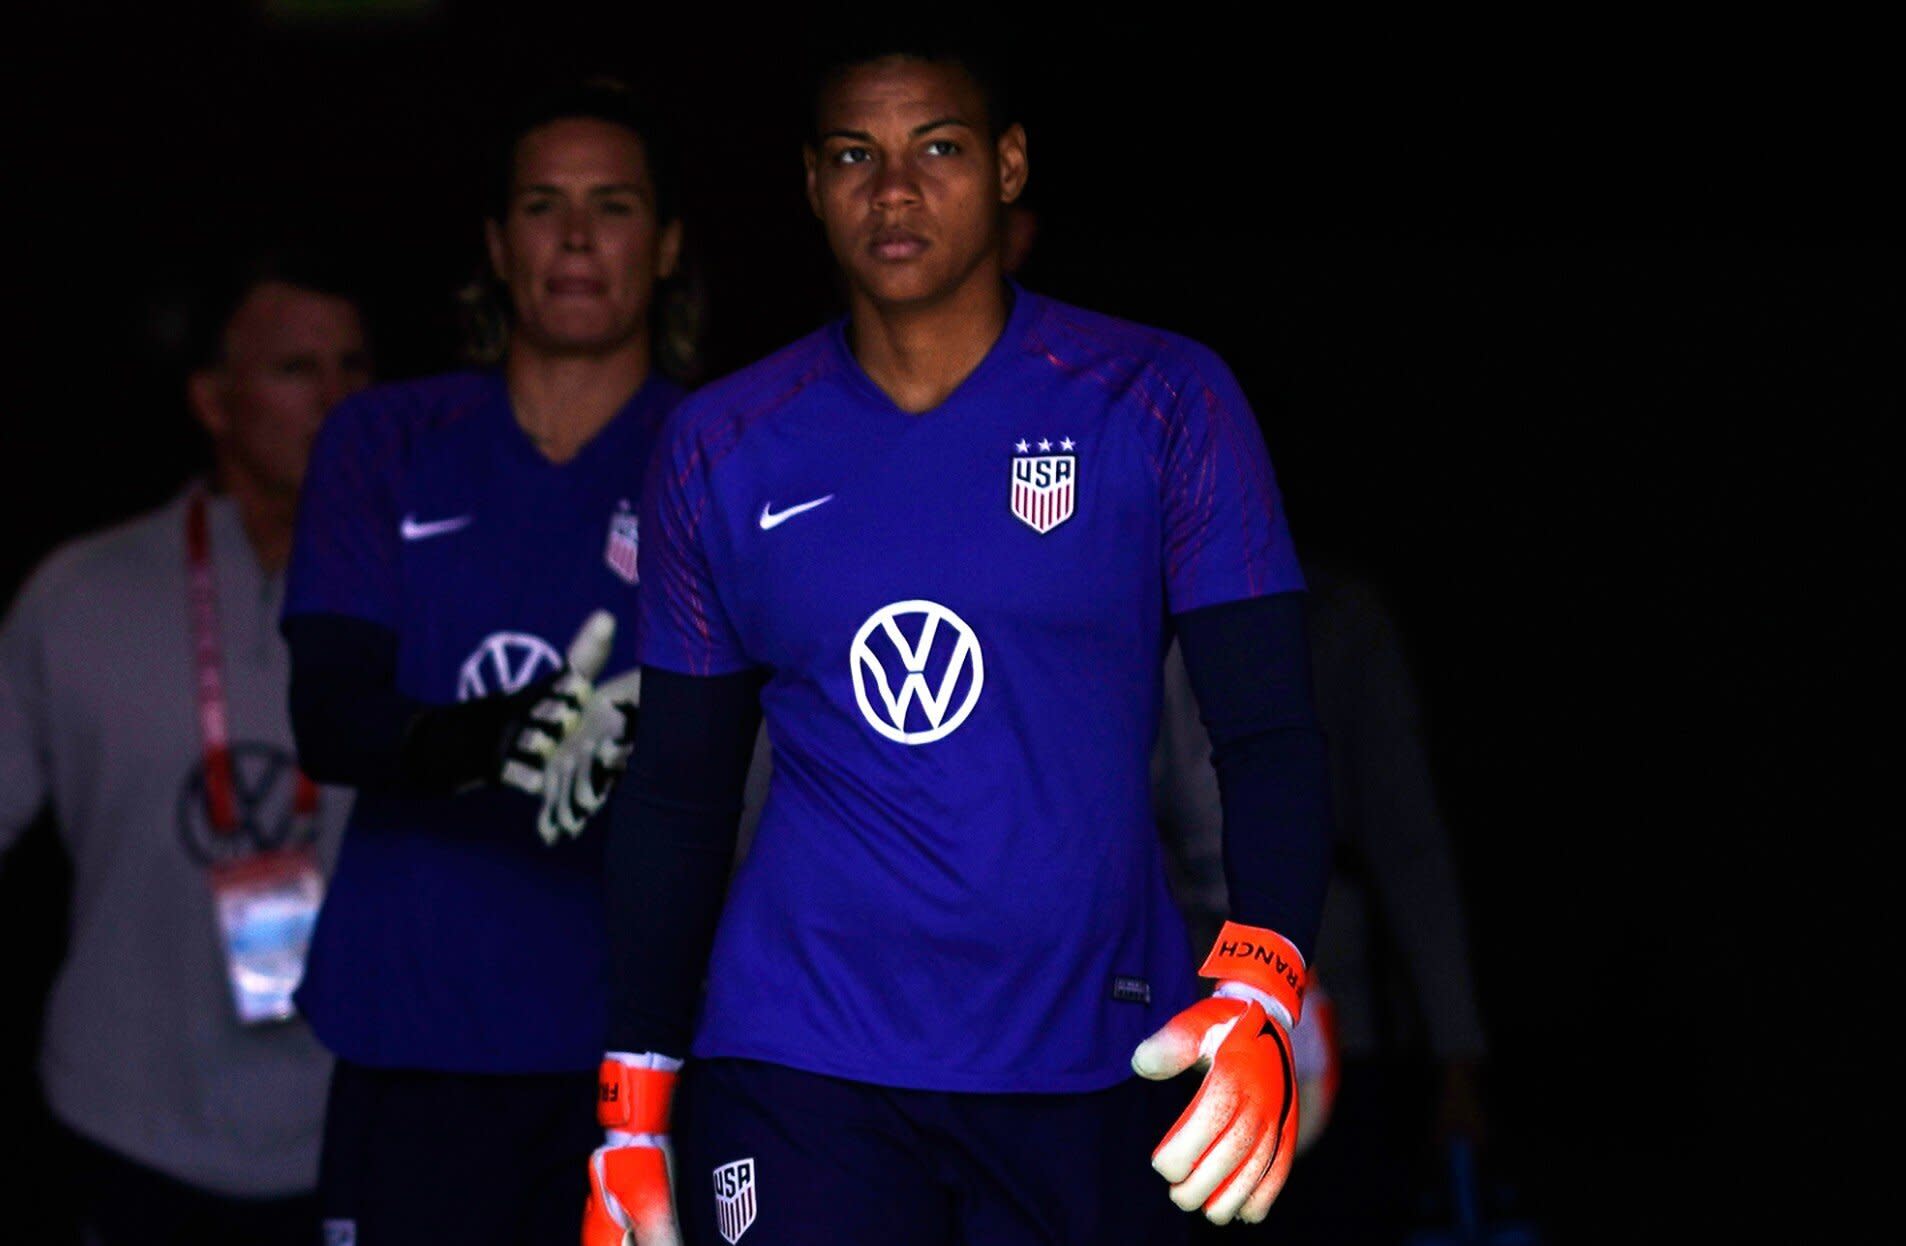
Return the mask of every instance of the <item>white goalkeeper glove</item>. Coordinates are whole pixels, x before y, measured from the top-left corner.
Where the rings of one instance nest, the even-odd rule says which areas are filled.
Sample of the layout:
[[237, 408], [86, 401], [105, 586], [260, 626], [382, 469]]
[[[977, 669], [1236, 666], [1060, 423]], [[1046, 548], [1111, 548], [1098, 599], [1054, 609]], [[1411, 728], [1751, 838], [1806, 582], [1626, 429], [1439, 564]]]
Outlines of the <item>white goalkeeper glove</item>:
[[603, 806], [613, 785], [627, 765], [640, 698], [641, 672], [638, 667], [596, 687], [584, 706], [580, 722], [557, 747], [544, 768], [538, 830], [545, 843], [554, 844], [562, 834], [578, 836], [590, 817]]
[[506, 732], [500, 782], [531, 795], [542, 795], [547, 765], [557, 748], [579, 723], [596, 679], [610, 654], [616, 629], [614, 617], [600, 609], [587, 618], [569, 646], [563, 668]]

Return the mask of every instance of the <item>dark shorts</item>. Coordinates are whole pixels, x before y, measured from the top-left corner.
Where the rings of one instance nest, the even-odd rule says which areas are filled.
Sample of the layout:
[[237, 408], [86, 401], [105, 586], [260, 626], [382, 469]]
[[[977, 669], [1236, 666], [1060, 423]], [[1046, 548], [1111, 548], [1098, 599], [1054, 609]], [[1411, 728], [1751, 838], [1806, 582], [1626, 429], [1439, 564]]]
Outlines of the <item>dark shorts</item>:
[[409, 1246], [428, 1241], [454, 1242], [461, 1246], [576, 1246], [588, 1187], [588, 1158], [604, 1137], [595, 1119], [595, 1072], [521, 1075], [457, 1074], [375, 1069], [338, 1061], [327, 1105], [318, 1192], [327, 1242], [360, 1246]]
[[1168, 1246], [1185, 1241], [1189, 1218], [1169, 1203], [1166, 1183], [1149, 1168], [1150, 1153], [1196, 1087], [1185, 1081], [1157, 1085], [1134, 1079], [1106, 1090], [1080, 1094], [976, 1094], [903, 1090], [833, 1078], [751, 1060], [691, 1060], [679, 1082], [674, 1113], [678, 1210], [686, 1246], [1018, 1246], [1024, 1244]]

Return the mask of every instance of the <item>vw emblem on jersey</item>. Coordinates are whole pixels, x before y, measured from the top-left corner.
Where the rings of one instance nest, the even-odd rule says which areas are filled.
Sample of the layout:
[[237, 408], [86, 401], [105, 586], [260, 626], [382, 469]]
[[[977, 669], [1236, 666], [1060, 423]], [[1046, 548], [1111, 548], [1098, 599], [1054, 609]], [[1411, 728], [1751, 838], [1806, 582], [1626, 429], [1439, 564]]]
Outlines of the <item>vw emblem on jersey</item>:
[[757, 1207], [755, 1162], [751, 1157], [725, 1164], [712, 1170], [718, 1230], [725, 1241], [733, 1246], [754, 1221]]
[[627, 583], [634, 585], [639, 582], [637, 567], [639, 544], [638, 520], [626, 499], [620, 502], [618, 509], [611, 517], [608, 540], [605, 552], [605, 561], [612, 571]]
[[485, 638], [463, 664], [459, 673], [457, 695], [460, 702], [498, 693], [514, 693], [546, 674], [555, 673], [562, 665], [563, 659], [548, 642], [532, 634], [513, 632], [496, 632]]
[[983, 655], [974, 631], [954, 611], [930, 600], [907, 600], [882, 607], [862, 624], [851, 645], [850, 658], [856, 699], [866, 721], [885, 738], [911, 746], [938, 741], [959, 727], [974, 709], [984, 682]]
[[1057, 444], [1064, 453], [1047, 453], [1055, 445], [1048, 438], [1034, 444], [1023, 439], [1015, 444], [1016, 455], [1012, 461], [1011, 506], [1013, 514], [1043, 536], [1073, 516], [1075, 508], [1078, 457], [1070, 452], [1076, 444], [1068, 437]]
[[296, 804], [297, 762], [288, 750], [265, 742], [235, 741], [228, 747], [237, 824], [228, 834], [214, 826], [207, 813], [205, 763], [201, 760], [191, 768], [181, 786], [175, 807], [177, 825], [186, 851], [193, 859], [205, 865], [238, 860], [258, 853], [310, 845], [319, 831], [315, 819], [301, 814]]

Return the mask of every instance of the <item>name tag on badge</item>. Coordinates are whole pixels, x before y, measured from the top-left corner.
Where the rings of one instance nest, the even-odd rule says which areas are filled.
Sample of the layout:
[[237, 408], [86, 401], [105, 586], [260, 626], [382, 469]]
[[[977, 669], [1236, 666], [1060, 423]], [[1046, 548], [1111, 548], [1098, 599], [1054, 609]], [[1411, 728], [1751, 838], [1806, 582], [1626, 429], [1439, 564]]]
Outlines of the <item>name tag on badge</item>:
[[213, 866], [210, 873], [215, 909], [226, 958], [228, 979], [239, 1021], [247, 1026], [286, 1021], [296, 1016], [291, 997], [302, 978], [311, 936], [323, 891], [323, 880], [313, 850], [304, 848], [259, 853], [234, 862]]

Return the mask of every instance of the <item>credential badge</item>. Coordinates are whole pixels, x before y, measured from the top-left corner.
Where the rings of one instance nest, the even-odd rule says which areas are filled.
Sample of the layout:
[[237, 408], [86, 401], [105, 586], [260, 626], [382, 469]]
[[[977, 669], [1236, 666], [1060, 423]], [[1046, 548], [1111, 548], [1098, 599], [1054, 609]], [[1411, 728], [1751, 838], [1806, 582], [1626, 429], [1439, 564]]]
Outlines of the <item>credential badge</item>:
[[751, 1157], [719, 1166], [713, 1172], [717, 1227], [724, 1240], [733, 1246], [754, 1221], [757, 1205], [755, 1162]]
[[1013, 514], [1041, 535], [1047, 534], [1074, 515], [1078, 472], [1076, 455], [1071, 452], [1076, 444], [1068, 436], [1057, 444], [1062, 453], [1049, 453], [1055, 446], [1051, 440], [1043, 438], [1034, 443], [1022, 439], [1016, 443], [1012, 467], [1010, 504]]
[[639, 546], [639, 530], [637, 516], [632, 512], [628, 501], [624, 498], [611, 518], [605, 556], [606, 563], [615, 574], [631, 585], [639, 583], [637, 564]]

